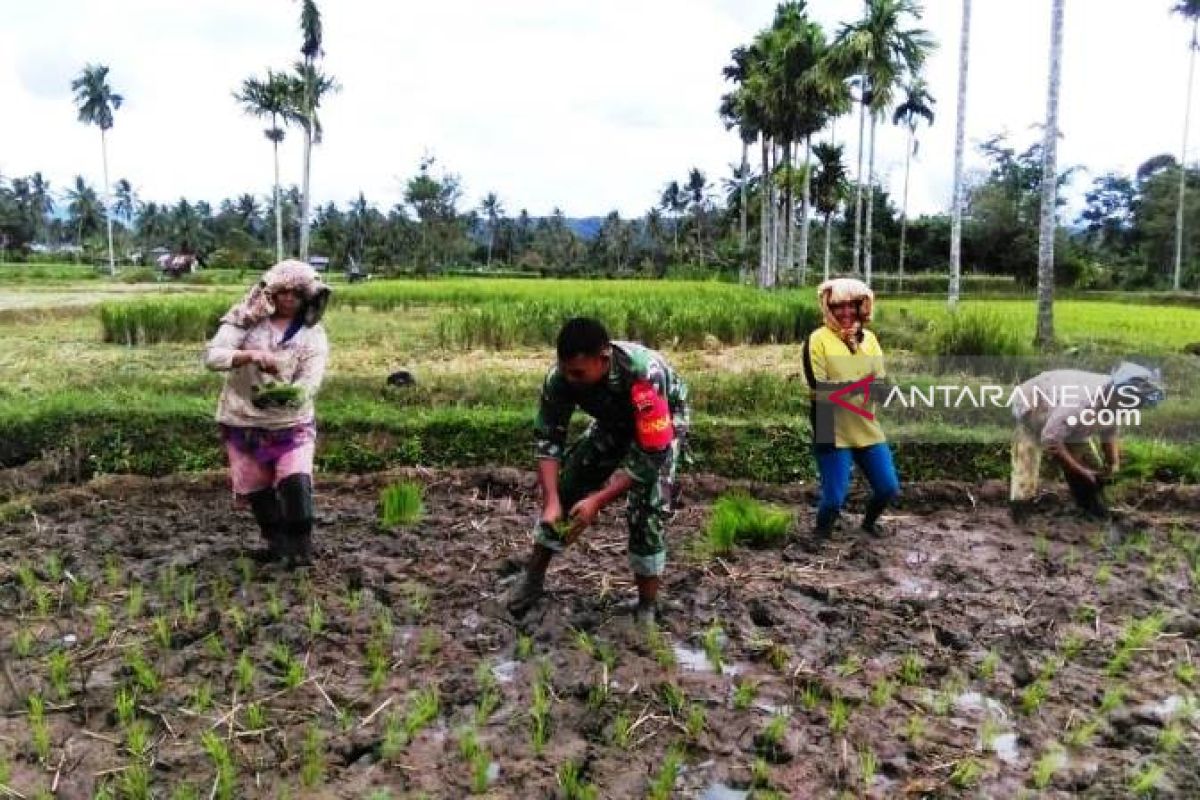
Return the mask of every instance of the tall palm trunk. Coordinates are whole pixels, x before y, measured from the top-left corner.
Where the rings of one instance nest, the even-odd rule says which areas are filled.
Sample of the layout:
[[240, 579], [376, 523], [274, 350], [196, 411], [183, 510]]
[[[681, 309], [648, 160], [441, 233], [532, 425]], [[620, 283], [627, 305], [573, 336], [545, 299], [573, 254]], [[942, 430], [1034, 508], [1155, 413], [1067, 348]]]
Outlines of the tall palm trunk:
[[907, 223], [907, 212], [909, 196], [909, 184], [911, 160], [915, 144], [915, 129], [910, 125], [908, 147], [906, 153], [905, 172], [903, 194], [901, 222], [901, 229], [898, 260], [898, 289], [903, 290], [903, 284], [905, 261], [905, 254]]
[[828, 280], [830, 276], [831, 254], [832, 213], [825, 214], [824, 241], [824, 251], [823, 280]]
[[311, 123], [304, 126], [304, 149], [302, 183], [300, 242], [299, 246], [300, 252], [300, 260], [307, 262], [309, 255], [310, 221], [310, 185], [312, 141]]
[[283, 237], [283, 224], [281, 203], [280, 186], [279, 152], [278, 141], [273, 141], [274, 161], [274, 200], [276, 247], [276, 262], [282, 261], [284, 252]]
[[1044, 134], [1039, 243], [1037, 319], [1036, 344], [1043, 349], [1052, 347], [1054, 343], [1053, 309], [1054, 289], [1054, 242], [1056, 227], [1058, 111], [1061, 80], [1062, 44], [1065, 0], [1053, 0], [1050, 60], [1046, 122]]
[[794, 281], [795, 261], [795, 206], [793, 172], [793, 149], [794, 143], [789, 139], [785, 144], [785, 173], [787, 177], [785, 207], [784, 215], [786, 236], [785, 265], [785, 278], [788, 283]]
[[769, 274], [768, 265], [770, 240], [769, 233], [770, 218], [769, 207], [769, 141], [766, 134], [761, 134], [761, 143], [762, 175], [760, 189], [760, 246], [758, 284], [760, 288], [767, 288]]
[[948, 293], [948, 304], [952, 307], [957, 304], [960, 294], [963, 193], [962, 182], [965, 135], [967, 87], [969, 55], [971, 0], [963, 0], [959, 63], [959, 72], [953, 186], [951, 239], [950, 250], [950, 275]]
[[109, 275], [115, 275], [116, 271], [115, 266], [112, 224], [110, 209], [110, 195], [107, 156], [106, 133], [105, 129], [101, 127], [103, 176], [104, 182], [102, 206], [105, 216], [107, 231], [107, 236], [109, 271]]
[[489, 269], [491, 264], [494, 241], [495, 222], [489, 222], [489, 232], [487, 250], [487, 256], [486, 265]]
[[860, 111], [854, 217], [854, 232], [851, 270], [853, 274], [859, 274], [860, 268], [862, 207], [863, 203], [863, 169], [865, 134], [866, 106], [866, 78], [865, 74], [860, 77]]
[[863, 271], [865, 283], [870, 287], [872, 279], [872, 239], [873, 217], [873, 184], [874, 178], [875, 144], [877, 125], [877, 117], [873, 112], [871, 116], [869, 156], [869, 162], [867, 175], [866, 202], [863, 248]]
[[1182, 264], [1187, 165], [1187, 151], [1190, 122], [1191, 100], [1193, 89], [1197, 43], [1197, 27], [1200, 23], [1200, 17], [1194, 20], [1189, 60], [1189, 72], [1185, 102], [1185, 117], [1180, 162], [1180, 174], [1178, 204], [1176, 215], [1176, 234], [1173, 285], [1173, 289], [1178, 292], [1181, 288]]
[[745, 272], [745, 256], [747, 245], [748, 212], [747, 203], [748, 163], [749, 144], [743, 137], [742, 144], [741, 177], [739, 189], [740, 197], [740, 239], [740, 251], [743, 256], [742, 262], [743, 266], [742, 271]]
[[780, 234], [779, 225], [780, 221], [778, 188], [774, 179], [779, 162], [778, 146], [772, 143], [771, 152], [771, 174], [772, 178], [770, 182], [771, 240], [768, 267], [769, 288], [774, 288], [778, 277], [778, 268], [780, 244]]
[[809, 221], [811, 200], [811, 134], [806, 137], [805, 145], [804, 178], [802, 194], [799, 248], [800, 282], [802, 286], [806, 281], [809, 255], [810, 233]]

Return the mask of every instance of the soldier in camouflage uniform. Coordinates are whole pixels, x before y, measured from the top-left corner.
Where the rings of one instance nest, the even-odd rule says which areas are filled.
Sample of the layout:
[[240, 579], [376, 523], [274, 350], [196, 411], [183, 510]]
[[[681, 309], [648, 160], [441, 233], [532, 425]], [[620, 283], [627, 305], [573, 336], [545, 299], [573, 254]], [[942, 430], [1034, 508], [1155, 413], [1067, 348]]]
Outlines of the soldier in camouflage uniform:
[[[595, 520], [600, 510], [621, 496], [628, 494], [629, 559], [638, 589], [637, 619], [641, 624], [654, 621], [657, 594], [665, 562], [664, 527], [671, 510], [676, 472], [689, 422], [686, 385], [658, 353], [638, 343], [611, 341], [601, 322], [578, 317], [565, 323], [557, 339], [557, 362], [544, 381], [536, 423], [538, 470], [543, 506], [525, 576], [508, 602], [513, 616], [522, 617], [542, 595], [545, 572], [553, 555], [575, 540]], [[567, 447], [568, 422], [577, 406], [593, 418], [584, 435]]]

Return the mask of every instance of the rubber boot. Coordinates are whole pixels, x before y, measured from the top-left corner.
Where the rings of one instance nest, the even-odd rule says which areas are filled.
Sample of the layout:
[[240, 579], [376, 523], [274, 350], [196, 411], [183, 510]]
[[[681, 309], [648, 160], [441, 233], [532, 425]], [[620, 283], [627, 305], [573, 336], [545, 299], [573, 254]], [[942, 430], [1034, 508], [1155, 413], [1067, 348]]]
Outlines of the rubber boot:
[[314, 521], [314, 512], [311, 476], [306, 474], [289, 475], [279, 482], [277, 489], [279, 495], [282, 516], [286, 555], [290, 566], [307, 566], [312, 564], [313, 555], [312, 536]]
[[656, 623], [657, 607], [657, 594], [661, 584], [661, 576], [646, 576], [636, 575], [635, 580], [638, 593], [638, 601], [634, 612], [635, 622], [640, 626], [651, 626]]
[[285, 554], [285, 546], [279, 499], [274, 487], [250, 493], [247, 497], [256, 521], [259, 526], [266, 544], [265, 548], [255, 551], [254, 556], [258, 561], [274, 561], [283, 558]]
[[513, 617], [519, 619], [525, 616], [543, 595], [545, 574], [555, 552], [540, 544], [536, 544], [527, 563], [522, 581], [512, 592], [507, 601], [507, 608]]
[[1103, 500], [1101, 486], [1087, 481], [1064, 469], [1064, 473], [1070, 490], [1077, 505], [1086, 517], [1101, 520], [1108, 520], [1112, 514]]
[[824, 541], [829, 539], [832, 535], [835, 526], [840, 516], [840, 512], [836, 510], [830, 511], [824, 511], [818, 510], [816, 522], [813, 533], [814, 538], [819, 541]]
[[886, 535], [886, 531], [879, 522], [879, 518], [888, 505], [888, 500], [884, 499], [880, 499], [873, 496], [868, 502], [864, 514], [861, 525], [861, 529], [872, 536], [881, 537]]

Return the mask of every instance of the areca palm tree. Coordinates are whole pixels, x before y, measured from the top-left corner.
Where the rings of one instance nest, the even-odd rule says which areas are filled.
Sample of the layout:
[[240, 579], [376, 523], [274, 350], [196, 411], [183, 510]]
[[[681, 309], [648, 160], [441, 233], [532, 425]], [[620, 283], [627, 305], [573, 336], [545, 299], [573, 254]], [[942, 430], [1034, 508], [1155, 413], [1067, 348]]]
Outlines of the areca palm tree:
[[817, 212], [824, 217], [824, 249], [823, 278], [827, 280], [830, 276], [832, 217], [846, 200], [848, 192], [848, 177], [846, 168], [843, 162], [843, 146], [826, 143], [818, 143], [813, 149], [813, 153], [816, 158], [816, 173], [813, 180], [813, 198]]
[[1176, 234], [1173, 285], [1174, 291], [1180, 291], [1181, 285], [1186, 181], [1187, 150], [1188, 144], [1192, 93], [1194, 81], [1195, 56], [1200, 44], [1198, 37], [1200, 30], [1200, 0], [1178, 0], [1173, 8], [1173, 12], [1179, 14], [1192, 23], [1192, 33], [1190, 45], [1188, 78], [1184, 120], [1183, 141], [1180, 160], [1180, 177], [1178, 202], [1176, 216]]
[[923, 9], [913, 0], [867, 0], [864, 19], [844, 26], [837, 37], [836, 58], [848, 72], [860, 67], [866, 84], [861, 89], [860, 101], [870, 115], [870, 138], [866, 186], [865, 215], [861, 244], [863, 276], [870, 284], [872, 269], [872, 218], [875, 144], [878, 120], [892, 104], [895, 88], [906, 74], [916, 74], [935, 45], [927, 30], [917, 28], [904, 28], [907, 18], [919, 19]]
[[681, 213], [687, 206], [687, 194], [677, 180], [671, 180], [664, 189], [660, 198], [660, 208], [672, 217], [673, 251], [674, 258], [677, 263], [679, 259], [678, 229], [679, 225], [679, 217]]
[[279, 198], [280, 187], [279, 146], [286, 134], [281, 124], [290, 118], [292, 102], [290, 79], [285, 75], [268, 69], [265, 79], [253, 77], [245, 79], [234, 96], [242, 105], [244, 112], [259, 118], [270, 118], [270, 126], [264, 130], [265, 137], [272, 143], [274, 166], [274, 177], [273, 192], [275, 216], [276, 261], [283, 260], [283, 223]]
[[1057, 162], [1058, 113], [1061, 78], [1062, 47], [1065, 0], [1052, 0], [1051, 41], [1046, 120], [1044, 129], [1038, 267], [1037, 329], [1035, 343], [1044, 350], [1054, 345], [1053, 307], [1054, 285], [1054, 241], [1056, 230], [1057, 187], [1058, 183]]
[[898, 266], [898, 271], [901, 288], [904, 274], [905, 252], [911, 159], [916, 155], [919, 145], [916, 133], [919, 124], [923, 119], [928, 126], [934, 123], [934, 114], [932, 107], [935, 103], [934, 98], [929, 94], [927, 85], [923, 78], [915, 76], [905, 88], [905, 99], [896, 109], [893, 115], [893, 125], [903, 125], [909, 132], [909, 141], [906, 154]]
[[962, 219], [964, 201], [963, 192], [963, 170], [966, 116], [966, 107], [971, 15], [971, 0], [962, 0], [962, 9], [955, 144], [950, 255], [950, 274], [948, 290], [948, 303], [952, 308], [958, 303], [960, 290]]
[[126, 227], [130, 225], [134, 216], [136, 201], [131, 183], [126, 179], [119, 179], [116, 183], [114, 193], [114, 204], [113, 208], [116, 214], [121, 217]]
[[480, 210], [488, 220], [488, 236], [486, 265], [490, 267], [496, 231], [500, 218], [504, 215], [504, 210], [498, 195], [494, 192], [489, 192], [483, 199], [480, 206]]
[[55, 206], [50, 184], [44, 177], [41, 172], [35, 172], [30, 178], [29, 182], [30, 188], [30, 199], [35, 216], [34, 223], [34, 236], [40, 238], [46, 231], [46, 221], [48, 216], [53, 213]]
[[[741, 278], [745, 282], [749, 268], [747, 254], [749, 150], [749, 146], [763, 137], [764, 115], [759, 98], [753, 95], [748, 82], [762, 57], [754, 44], [749, 47], [737, 47], [731, 52], [732, 63], [723, 69], [724, 78], [737, 84], [736, 89], [722, 97], [719, 112], [728, 129], [737, 126], [742, 145], [741, 180], [739, 188], [741, 198], [740, 239], [743, 262], [741, 268]], [[767, 219], [765, 213], [760, 223], [760, 275], [766, 254], [766, 231]], [[764, 193], [764, 211], [766, 206]]]
[[92, 187], [88, 185], [82, 176], [76, 176], [71, 188], [66, 191], [68, 221], [76, 229], [76, 244], [82, 246], [85, 236], [98, 230], [101, 224], [102, 208], [96, 192]]
[[104, 190], [105, 201], [104, 206], [107, 228], [109, 269], [110, 274], [115, 274], [115, 265], [111, 219], [107, 207], [109, 188], [106, 133], [113, 127], [113, 113], [123, 105], [123, 96], [114, 92], [108, 81], [109, 66], [89, 63], [71, 83], [78, 112], [78, 120], [85, 124], [97, 126], [101, 131]]
[[301, 196], [300, 223], [300, 260], [307, 260], [309, 247], [311, 194], [310, 187], [312, 147], [321, 143], [323, 138], [323, 128], [319, 115], [320, 103], [326, 96], [340, 91], [340, 85], [333, 77], [326, 74], [313, 64], [301, 62], [295, 65], [295, 71], [292, 77], [292, 96], [294, 100], [291, 117], [304, 131], [304, 151]]

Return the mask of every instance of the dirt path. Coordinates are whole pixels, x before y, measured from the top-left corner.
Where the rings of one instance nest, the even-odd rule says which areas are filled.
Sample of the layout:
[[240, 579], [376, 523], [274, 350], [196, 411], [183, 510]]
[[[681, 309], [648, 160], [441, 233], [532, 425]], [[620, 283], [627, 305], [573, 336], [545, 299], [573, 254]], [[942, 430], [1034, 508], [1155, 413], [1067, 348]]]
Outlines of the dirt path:
[[[712, 499], [731, 484], [711, 478], [690, 481], [687, 505], [672, 526], [661, 638], [637, 630], [618, 606], [631, 595], [621, 518], [614, 513], [551, 569], [549, 599], [519, 627], [501, 609], [526, 548], [533, 505], [530, 474], [511, 470], [407, 471], [425, 485], [427, 517], [411, 530], [384, 531], [375, 520], [378, 490], [399, 475], [321, 479], [318, 496], [320, 563], [294, 573], [239, 558], [259, 542], [248, 513], [231, 513], [221, 477], [113, 478], [35, 496], [31, 508], [0, 524], [0, 626], [7, 674], [0, 677], [0, 747], [10, 786], [28, 798], [55, 784], [58, 797], [89, 797], [106, 785], [117, 796], [136, 796], [144, 779], [157, 797], [370, 797], [467, 797], [477, 787], [493, 798], [562, 797], [567, 762], [605, 798], [645, 797], [657, 781], [677, 798], [870, 796], [1131, 796], [1138, 780], [1169, 798], [1200, 796], [1193, 658], [1200, 626], [1194, 587], [1200, 577], [1199, 494], [1163, 486], [1141, 494], [1116, 547], [1097, 525], [1045, 512], [1023, 530], [1007, 521], [999, 486], [928, 485], [912, 488], [886, 539], [864, 539], [850, 527], [819, 548], [797, 535], [784, 547], [709, 559], [694, 546]], [[811, 521], [807, 488], [747, 487], [766, 500], [796, 505], [803, 526]], [[42, 721], [28, 714], [27, 694], [44, 697]], [[537, 742], [537, 709], [544, 706], [546, 738]], [[669, 751], [678, 755], [678, 775], [666, 774]]]

